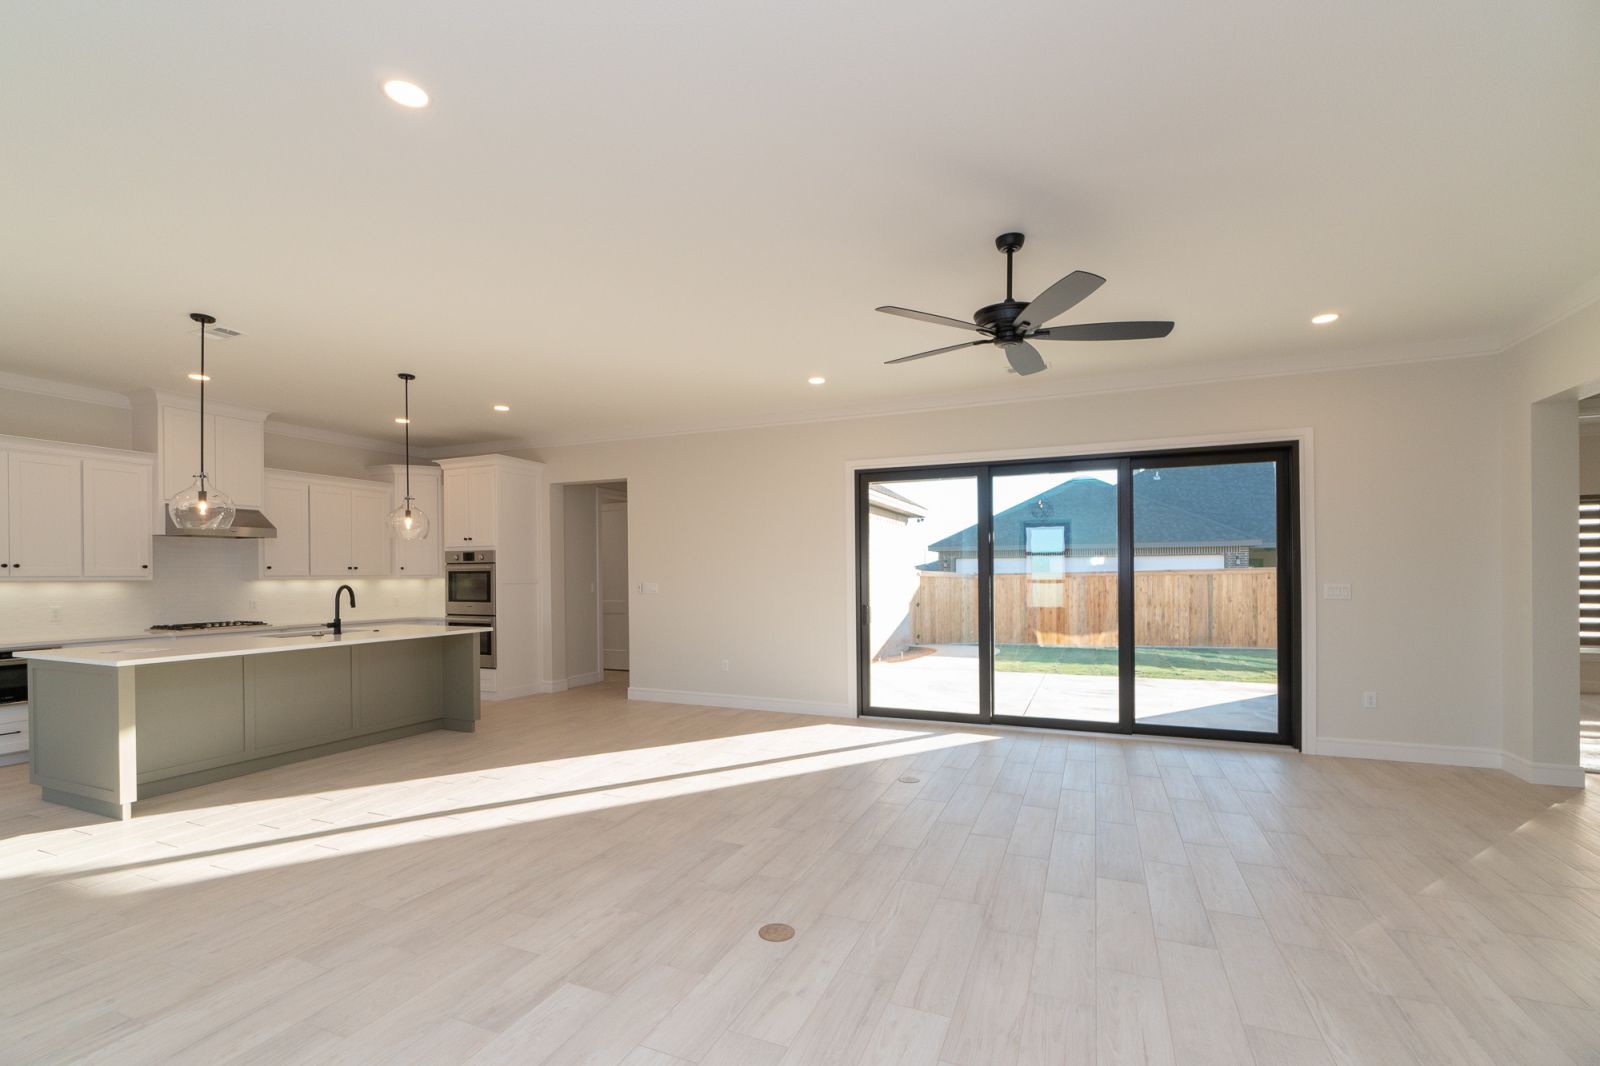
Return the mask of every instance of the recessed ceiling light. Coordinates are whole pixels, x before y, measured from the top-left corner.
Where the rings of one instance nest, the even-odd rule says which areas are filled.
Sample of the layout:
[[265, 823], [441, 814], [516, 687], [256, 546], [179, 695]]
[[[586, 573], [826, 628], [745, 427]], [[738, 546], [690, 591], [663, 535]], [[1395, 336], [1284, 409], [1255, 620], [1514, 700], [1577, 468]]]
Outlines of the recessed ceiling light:
[[410, 82], [399, 80], [388, 80], [383, 85], [383, 91], [394, 102], [402, 106], [415, 109], [427, 106], [430, 100], [428, 93], [420, 87]]
[[403, 417], [395, 417], [393, 421], [397, 424], [409, 424], [410, 421], [409, 418]]
[[1311, 320], [1312, 324], [1319, 325], [1329, 324], [1337, 321], [1340, 317], [1338, 313], [1330, 312], [1326, 312], [1314, 316]]
[[203, 382], [211, 380], [210, 374], [204, 374], [192, 372], [187, 375], [189, 380], [200, 382]]
[[825, 384], [827, 378], [820, 376], [812, 376], [807, 379], [808, 384], [815, 386]]
[[502, 404], [493, 404], [493, 410], [497, 412], [509, 412], [510, 408], [508, 405]]

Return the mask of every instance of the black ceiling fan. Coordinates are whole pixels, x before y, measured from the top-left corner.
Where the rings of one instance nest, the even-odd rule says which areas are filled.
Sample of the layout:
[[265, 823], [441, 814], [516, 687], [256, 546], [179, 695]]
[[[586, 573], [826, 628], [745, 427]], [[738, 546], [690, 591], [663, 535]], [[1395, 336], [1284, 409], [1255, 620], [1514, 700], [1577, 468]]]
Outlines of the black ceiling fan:
[[1164, 338], [1174, 329], [1173, 321], [1132, 321], [1093, 323], [1048, 327], [1048, 323], [1078, 304], [1105, 283], [1103, 277], [1084, 271], [1075, 271], [1059, 280], [1030, 302], [1012, 298], [1013, 256], [1024, 244], [1024, 234], [1012, 232], [996, 237], [996, 246], [1006, 257], [1006, 300], [977, 309], [972, 322], [894, 306], [880, 306], [876, 310], [893, 315], [958, 328], [982, 334], [982, 338], [890, 360], [885, 365], [903, 363], [960, 349], [991, 344], [1002, 348], [1013, 371], [1022, 376], [1047, 369], [1042, 356], [1029, 341], [1105, 341]]

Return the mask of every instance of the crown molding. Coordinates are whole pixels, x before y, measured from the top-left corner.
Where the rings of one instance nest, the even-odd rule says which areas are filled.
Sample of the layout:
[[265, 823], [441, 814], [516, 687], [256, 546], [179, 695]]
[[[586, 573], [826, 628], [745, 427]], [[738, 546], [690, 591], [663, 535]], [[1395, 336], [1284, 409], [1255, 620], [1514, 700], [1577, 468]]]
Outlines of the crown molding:
[[1545, 306], [1541, 311], [1524, 322], [1523, 326], [1507, 333], [1500, 346], [1501, 353], [1510, 349], [1600, 302], [1600, 275], [1596, 275], [1561, 299]]
[[131, 409], [131, 399], [125, 394], [108, 390], [60, 382], [7, 372], [0, 372], [0, 389], [4, 389], [121, 409]]
[[[338, 446], [374, 451], [389, 455], [404, 455], [403, 445], [396, 442], [285, 422], [269, 417], [265, 427], [265, 434]], [[412, 448], [414, 456], [422, 454], [422, 449]]]
[[486, 454], [531, 449], [538, 445], [530, 438], [504, 438], [500, 439], [453, 445], [444, 445], [425, 448], [413, 447], [413, 455], [432, 460], [466, 457], [473, 457]]

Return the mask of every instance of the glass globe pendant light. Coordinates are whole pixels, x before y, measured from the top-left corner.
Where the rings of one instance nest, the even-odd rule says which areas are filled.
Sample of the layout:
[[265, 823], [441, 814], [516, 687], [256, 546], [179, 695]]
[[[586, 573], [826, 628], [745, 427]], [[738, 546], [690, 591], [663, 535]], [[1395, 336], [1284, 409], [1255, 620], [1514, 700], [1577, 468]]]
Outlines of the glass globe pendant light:
[[397, 376], [404, 382], [405, 398], [404, 418], [401, 420], [405, 428], [405, 491], [402, 504], [388, 514], [388, 523], [395, 537], [407, 541], [425, 540], [429, 531], [429, 520], [425, 513], [415, 507], [410, 484], [409, 419], [409, 383], [416, 378], [412, 373], [401, 373]]
[[167, 507], [173, 525], [181, 529], [226, 529], [232, 526], [236, 511], [233, 499], [209, 484], [205, 468], [205, 385], [207, 378], [205, 364], [205, 330], [217, 320], [209, 314], [194, 312], [188, 316], [200, 326], [200, 370], [196, 379], [199, 383], [200, 393], [198, 472], [191, 484], [168, 499]]

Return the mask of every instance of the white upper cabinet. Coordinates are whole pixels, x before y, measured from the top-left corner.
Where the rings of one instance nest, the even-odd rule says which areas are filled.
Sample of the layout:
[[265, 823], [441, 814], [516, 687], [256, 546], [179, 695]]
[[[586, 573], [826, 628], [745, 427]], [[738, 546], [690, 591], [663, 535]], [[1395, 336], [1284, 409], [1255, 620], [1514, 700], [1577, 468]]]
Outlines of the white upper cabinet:
[[10, 539], [9, 518], [10, 512], [9, 489], [9, 458], [6, 452], [0, 452], [0, 578], [11, 576], [10, 561]]
[[350, 527], [351, 499], [350, 490], [341, 486], [314, 484], [309, 488], [309, 553], [310, 573], [316, 576], [349, 576], [351, 572], [350, 547]]
[[389, 534], [387, 516], [390, 509], [388, 492], [380, 488], [370, 489], [357, 489], [351, 491], [351, 544], [350, 553], [352, 572], [359, 576], [387, 576], [389, 572]]
[[388, 549], [386, 517], [388, 512], [388, 494], [382, 487], [356, 488], [344, 484], [311, 482], [309, 489], [309, 559], [311, 575], [327, 577], [382, 577], [388, 575]]
[[220, 490], [231, 496], [237, 505], [264, 510], [264, 423], [222, 414], [207, 415], [207, 444], [211, 454], [208, 458], [208, 474]]
[[[133, 397], [134, 446], [156, 452], [159, 483], [155, 486], [157, 509], [155, 514], [156, 532], [164, 531], [166, 500], [189, 485], [201, 467], [199, 456], [200, 419], [197, 398], [147, 389]], [[205, 468], [210, 486], [232, 498], [237, 506], [265, 510], [264, 443], [265, 412], [208, 403], [205, 418]]]
[[83, 516], [83, 575], [92, 578], [147, 578], [151, 576], [152, 537], [143, 516], [150, 505], [152, 489], [152, 469], [148, 463], [90, 458], [82, 462]]
[[8, 576], [26, 578], [66, 578], [83, 576], [82, 458], [13, 450], [8, 457], [8, 553]]
[[[425, 539], [410, 541], [400, 539], [390, 533], [393, 559], [392, 574], [401, 577], [434, 577], [442, 573], [442, 544], [445, 519], [441, 511], [441, 470], [431, 465], [411, 467], [411, 492], [414, 508], [426, 516], [430, 524], [429, 534]], [[401, 507], [404, 501], [406, 469], [402, 464], [373, 469], [373, 473], [384, 471], [392, 478], [393, 486], [389, 500], [390, 510]]]
[[452, 549], [495, 548], [498, 513], [496, 471], [492, 465], [446, 469], [443, 481], [444, 547]]
[[262, 540], [262, 577], [306, 577], [310, 574], [309, 553], [309, 486], [305, 481], [274, 478], [266, 480], [264, 512], [276, 528], [276, 537]]
[[0, 578], [11, 580], [40, 579], [149, 580], [152, 576], [150, 513], [154, 474], [149, 455], [13, 437], [0, 439]]

